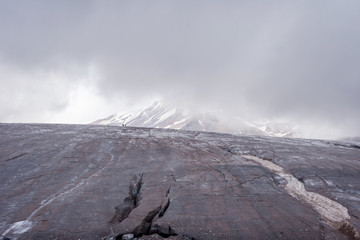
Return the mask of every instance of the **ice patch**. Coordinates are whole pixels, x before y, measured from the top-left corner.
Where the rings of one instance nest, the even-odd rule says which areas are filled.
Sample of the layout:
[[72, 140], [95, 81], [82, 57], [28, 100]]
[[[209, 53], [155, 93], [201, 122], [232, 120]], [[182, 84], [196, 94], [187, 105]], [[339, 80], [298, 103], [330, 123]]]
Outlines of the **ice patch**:
[[5, 237], [10, 231], [13, 231], [14, 234], [22, 234], [28, 231], [32, 226], [32, 222], [27, 220], [23, 220], [25, 221], [21, 221], [13, 223], [1, 236], [1, 237]]
[[336, 228], [340, 228], [343, 223], [348, 219], [350, 219], [347, 208], [336, 202], [317, 193], [311, 192], [306, 191], [304, 184], [292, 175], [288, 173], [281, 167], [271, 162], [254, 156], [246, 155], [241, 156], [245, 158], [253, 161], [277, 174], [287, 180], [287, 183], [284, 188], [290, 195], [298, 200], [303, 203], [308, 205], [318, 212], [327, 224]]
[[17, 234], [21, 234], [24, 233], [29, 230], [32, 226], [32, 222], [30, 221], [24, 220], [26, 221], [20, 221], [13, 224], [13, 233]]

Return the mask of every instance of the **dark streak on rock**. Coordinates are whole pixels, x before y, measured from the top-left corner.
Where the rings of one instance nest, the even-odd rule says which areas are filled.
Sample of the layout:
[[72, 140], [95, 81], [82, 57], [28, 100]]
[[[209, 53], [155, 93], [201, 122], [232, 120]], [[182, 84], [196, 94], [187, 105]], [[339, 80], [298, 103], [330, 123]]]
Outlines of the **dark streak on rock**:
[[182, 235], [182, 238], [185, 240], [196, 240], [196, 239], [187, 235]]
[[24, 153], [20, 154], [11, 158], [10, 158], [4, 161], [10, 161], [21, 157], [27, 154], [28, 153]]
[[346, 144], [337, 143], [333, 143], [334, 146], [342, 147], [349, 148], [360, 149], [360, 146], [355, 144], [345, 145]]
[[171, 187], [169, 187], [166, 193], [166, 197], [168, 197], [170, 193], [171, 189]]
[[220, 174], [221, 176], [222, 174], [223, 179], [226, 180], [226, 177], [224, 173], [218, 169], [217, 169], [209, 164], [207, 164], [208, 166], [209, 167]]
[[241, 185], [251, 182], [260, 178], [266, 177], [268, 176], [262, 175], [260, 176], [258, 176], [243, 182], [239, 182], [240, 186]]
[[349, 146], [356, 149], [360, 149], [360, 146], [358, 145], [353, 144]]
[[320, 176], [316, 174], [315, 176], [319, 178], [324, 184], [327, 188], [328, 186], [328, 185], [326, 181], [324, 180], [325, 179]]
[[134, 178], [129, 188], [129, 196], [131, 199], [133, 203], [134, 207], [136, 207], [138, 206], [141, 199], [140, 196], [140, 192], [143, 182], [143, 174], [144, 176], [143, 172], [140, 176], [141, 177], [134, 177]]
[[143, 182], [143, 173], [138, 177], [134, 177], [134, 178], [129, 187], [129, 196], [125, 198], [123, 203], [115, 207], [115, 214], [110, 223], [119, 223], [121, 222], [128, 217], [132, 210], [138, 206], [140, 202], [141, 199], [140, 192]]
[[170, 199], [168, 199], [167, 202], [164, 207], [160, 210], [159, 214], [159, 218], [160, 218], [164, 215], [170, 204]]
[[172, 173], [171, 176], [172, 177], [174, 182], [178, 182], [177, 181], [174, 175]]

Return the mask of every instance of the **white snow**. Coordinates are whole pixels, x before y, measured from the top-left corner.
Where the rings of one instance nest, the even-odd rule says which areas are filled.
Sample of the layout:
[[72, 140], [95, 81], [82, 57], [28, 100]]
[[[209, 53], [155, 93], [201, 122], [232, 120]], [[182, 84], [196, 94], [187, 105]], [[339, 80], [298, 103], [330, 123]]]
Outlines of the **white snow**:
[[1, 236], [1, 237], [5, 237], [10, 231], [13, 231], [14, 234], [21, 234], [27, 232], [32, 226], [32, 222], [28, 220], [23, 220], [25, 221], [19, 221], [12, 224]]
[[172, 108], [174, 109], [169, 110], [162, 114], [154, 124], [158, 124], [163, 121], [165, 120], [176, 113], [176, 108]]
[[245, 158], [251, 160], [264, 167], [268, 169], [282, 177], [285, 178], [288, 183], [286, 184], [285, 189], [290, 195], [303, 203], [308, 205], [312, 207], [315, 211], [319, 213], [326, 223], [336, 228], [339, 228], [343, 222], [350, 218], [347, 208], [336, 202], [317, 193], [311, 192], [306, 191], [304, 184], [298, 180], [292, 175], [288, 173], [281, 167], [271, 162], [254, 156], [248, 155], [241, 155]]
[[[161, 128], [184, 129], [188, 122], [183, 120], [186, 117], [191, 118], [193, 122], [198, 122], [199, 125], [193, 125], [191, 130], [206, 131], [217, 131], [221, 129], [227, 133], [237, 134], [242, 133], [250, 135], [258, 135], [282, 137], [287, 136], [298, 136], [298, 131], [288, 122], [280, 120], [264, 121], [246, 120], [238, 116], [231, 117], [229, 116], [225, 116], [224, 112], [219, 110], [203, 112], [201, 115], [205, 114], [206, 117], [195, 116], [188, 108], [175, 108], [159, 101], [157, 101], [144, 109], [122, 114], [116, 114], [95, 122], [98, 124], [119, 126], [124, 124], [128, 126], [139, 127]], [[213, 122], [212, 119], [225, 120]], [[179, 123], [182, 120], [185, 122]]]
[[32, 226], [32, 222], [30, 221], [26, 221], [27, 220], [23, 221], [20, 221], [13, 224], [13, 232], [16, 234], [20, 234], [24, 233], [29, 230]]
[[189, 119], [189, 117], [182, 119], [178, 121], [176, 121], [172, 124], [165, 126], [165, 128], [170, 128], [174, 127], [179, 124], [183, 123]]

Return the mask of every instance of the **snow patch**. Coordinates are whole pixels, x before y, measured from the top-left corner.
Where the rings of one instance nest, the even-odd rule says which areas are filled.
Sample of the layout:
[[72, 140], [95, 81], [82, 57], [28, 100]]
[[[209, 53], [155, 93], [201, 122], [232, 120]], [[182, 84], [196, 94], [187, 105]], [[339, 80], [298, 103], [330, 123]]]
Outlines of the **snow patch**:
[[1, 237], [5, 237], [10, 231], [13, 231], [14, 234], [22, 234], [26, 232], [31, 229], [32, 225], [32, 222], [28, 220], [23, 220], [25, 221], [19, 221], [12, 224], [1, 236]]
[[189, 117], [183, 119], [182, 120], [176, 121], [172, 124], [165, 126], [165, 128], [171, 128], [179, 124], [183, 123], [189, 119]]
[[169, 110], [162, 114], [154, 124], [158, 124], [163, 121], [165, 120], [176, 113], [176, 108]]
[[20, 234], [24, 233], [29, 230], [32, 226], [32, 222], [30, 221], [24, 220], [26, 221], [20, 221], [13, 224], [13, 232], [16, 234]]
[[288, 183], [284, 187], [287, 192], [293, 197], [303, 203], [308, 205], [321, 215], [325, 222], [331, 226], [336, 228], [340, 228], [345, 221], [350, 218], [347, 208], [336, 202], [317, 193], [311, 192], [306, 191], [304, 184], [292, 175], [288, 173], [281, 167], [271, 162], [254, 156], [248, 155], [241, 155], [245, 158], [251, 160], [264, 167], [268, 169], [282, 177], [286, 179]]

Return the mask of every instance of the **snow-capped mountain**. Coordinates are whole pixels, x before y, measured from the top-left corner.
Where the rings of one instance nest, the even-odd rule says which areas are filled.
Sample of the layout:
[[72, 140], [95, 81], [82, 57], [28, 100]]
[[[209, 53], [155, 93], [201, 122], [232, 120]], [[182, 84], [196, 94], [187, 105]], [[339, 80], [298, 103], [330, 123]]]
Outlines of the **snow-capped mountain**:
[[123, 125], [141, 127], [160, 128], [164, 128], [181, 129], [185, 126], [190, 122], [190, 118], [189, 114], [185, 111], [181, 111], [176, 108], [165, 107], [162, 103], [156, 101], [149, 107], [144, 110], [140, 110], [140, 111], [122, 114], [115, 114], [103, 119], [97, 120], [91, 124], [112, 125]]
[[272, 122], [268, 121], [264, 122], [250, 122], [238, 117], [228, 117], [225, 119], [221, 114], [216, 112], [197, 114], [192, 114], [190, 110], [173, 107], [170, 107], [158, 101], [156, 101], [150, 106], [143, 110], [140, 110], [136, 112], [115, 114], [105, 118], [92, 122], [91, 124], [127, 126], [157, 128], [166, 128], [188, 130], [196, 131], [219, 132], [235, 134], [258, 135], [284, 137], [297, 137], [300, 135], [296, 132], [296, 128], [285, 122]]

